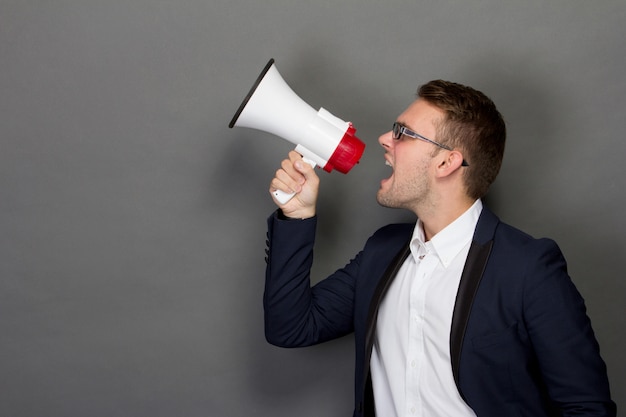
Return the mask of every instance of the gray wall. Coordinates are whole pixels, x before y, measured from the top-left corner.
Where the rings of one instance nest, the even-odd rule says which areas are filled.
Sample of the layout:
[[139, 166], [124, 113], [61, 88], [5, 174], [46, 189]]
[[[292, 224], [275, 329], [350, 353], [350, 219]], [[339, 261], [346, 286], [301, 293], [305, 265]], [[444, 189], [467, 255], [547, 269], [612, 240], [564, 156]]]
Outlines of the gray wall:
[[505, 116], [510, 133], [503, 170], [487, 201], [503, 218], [534, 235], [556, 238], [568, 259], [572, 277], [585, 298], [609, 371], [614, 397], [620, 406], [626, 399], [624, 308], [626, 252], [626, 225], [623, 219], [626, 87], [626, 5], [623, 0], [427, 1], [150, 0], [0, 0], [0, 416], [347, 416], [352, 412], [353, 355], [351, 337], [313, 348], [286, 350], [269, 346], [263, 338], [262, 299], [264, 268], [265, 219], [274, 208], [266, 190], [278, 163], [292, 146], [276, 137], [248, 129], [228, 129], [227, 124], [267, 60], [275, 57], [280, 73], [304, 100], [353, 122], [368, 147], [360, 165], [347, 175], [322, 173], [317, 278], [344, 264], [378, 226], [411, 216], [378, 207], [374, 198], [379, 180], [388, 174], [376, 139], [412, 99], [416, 86], [437, 77], [469, 84], [491, 95]]

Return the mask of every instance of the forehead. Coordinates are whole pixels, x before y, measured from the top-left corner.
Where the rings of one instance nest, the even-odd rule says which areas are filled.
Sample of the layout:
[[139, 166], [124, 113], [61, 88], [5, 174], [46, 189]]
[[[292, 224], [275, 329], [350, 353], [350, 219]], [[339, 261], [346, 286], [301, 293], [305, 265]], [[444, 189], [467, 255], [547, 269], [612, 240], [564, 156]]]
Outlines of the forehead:
[[422, 99], [418, 98], [405, 109], [398, 117], [396, 121], [414, 131], [421, 134], [434, 136], [436, 129], [437, 123], [442, 120], [445, 114], [442, 110]]

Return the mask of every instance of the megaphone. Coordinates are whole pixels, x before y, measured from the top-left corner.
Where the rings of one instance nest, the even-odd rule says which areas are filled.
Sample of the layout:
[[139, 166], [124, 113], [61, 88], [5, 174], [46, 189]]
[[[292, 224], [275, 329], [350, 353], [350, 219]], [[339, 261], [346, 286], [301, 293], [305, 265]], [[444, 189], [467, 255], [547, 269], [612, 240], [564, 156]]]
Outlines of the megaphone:
[[[317, 112], [293, 92], [281, 76], [275, 66], [274, 59], [270, 59], [245, 98], [229, 124], [229, 129], [235, 126], [252, 128], [274, 134], [296, 145], [295, 150], [302, 155], [304, 160], [312, 166], [319, 166], [328, 172], [335, 170], [345, 174], [359, 161], [366, 145], [354, 135], [356, 130], [350, 122], [343, 121], [321, 107]], [[295, 195], [277, 191], [274, 195], [278, 201], [284, 204]]]

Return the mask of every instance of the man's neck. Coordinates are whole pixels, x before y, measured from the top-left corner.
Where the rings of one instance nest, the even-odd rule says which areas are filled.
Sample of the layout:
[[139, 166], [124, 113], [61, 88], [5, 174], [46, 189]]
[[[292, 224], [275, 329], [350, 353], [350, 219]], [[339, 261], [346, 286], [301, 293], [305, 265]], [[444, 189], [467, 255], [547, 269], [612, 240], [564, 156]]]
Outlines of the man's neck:
[[422, 224], [424, 233], [425, 241], [429, 241], [434, 236], [454, 221], [464, 213], [477, 201], [467, 198], [451, 204], [443, 204], [434, 206], [429, 210], [420, 210], [422, 213], [415, 211]]

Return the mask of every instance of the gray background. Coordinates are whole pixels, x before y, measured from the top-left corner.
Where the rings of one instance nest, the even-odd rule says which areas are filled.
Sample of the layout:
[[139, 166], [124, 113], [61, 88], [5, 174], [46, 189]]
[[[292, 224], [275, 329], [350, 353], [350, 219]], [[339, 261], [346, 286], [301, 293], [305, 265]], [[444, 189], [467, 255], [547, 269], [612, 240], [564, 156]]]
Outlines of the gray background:
[[438, 77], [472, 85], [495, 99], [508, 123], [509, 137], [503, 170], [486, 202], [504, 219], [534, 235], [556, 238], [569, 261], [570, 273], [585, 298], [607, 365], [617, 406], [626, 400], [624, 308], [626, 248], [626, 226], [623, 218], [626, 90], [626, 5], [623, 0], [428, 1], [150, 0], [0, 0], [0, 416], [348, 416], [352, 410], [352, 337], [308, 349], [286, 350], [269, 346], [263, 338], [262, 301], [266, 218], [274, 208], [266, 189], [275, 170], [292, 145], [273, 136], [248, 129], [228, 129], [227, 124], [266, 62], [273, 57], [286, 82], [307, 102], [353, 122], [368, 147], [361, 163], [347, 175], [323, 173], [316, 279], [344, 264], [376, 228], [388, 222], [412, 219], [408, 214], [378, 207], [374, 197], [380, 179], [388, 175], [377, 139], [412, 100], [417, 85]]

